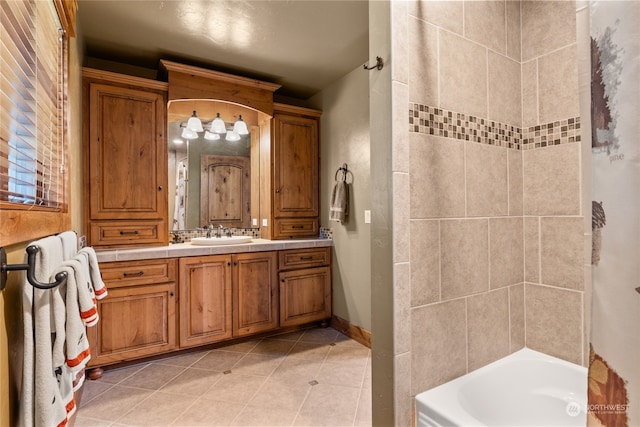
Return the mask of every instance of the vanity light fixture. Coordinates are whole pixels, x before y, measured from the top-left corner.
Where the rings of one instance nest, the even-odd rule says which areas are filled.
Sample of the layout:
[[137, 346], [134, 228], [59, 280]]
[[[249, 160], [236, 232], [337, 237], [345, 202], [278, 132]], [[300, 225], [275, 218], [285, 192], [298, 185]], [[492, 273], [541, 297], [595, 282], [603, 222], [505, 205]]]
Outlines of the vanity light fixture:
[[192, 116], [189, 119], [187, 123], [186, 129], [196, 132], [202, 132], [204, 131], [201, 120], [197, 117], [196, 112], [194, 109]]
[[220, 113], [217, 113], [216, 117], [211, 123], [210, 130], [212, 133], [219, 134], [225, 134], [226, 132], [226, 126], [223, 119], [220, 117]]
[[185, 127], [182, 131], [181, 136], [182, 138], [190, 140], [191, 139], [197, 139], [198, 137], [198, 135], [196, 131], [192, 130], [187, 127]]
[[186, 124], [181, 124], [181, 127], [184, 127], [181, 134], [182, 138], [189, 140], [198, 138], [198, 133], [205, 131], [204, 139], [211, 140], [220, 140], [222, 134], [226, 134], [225, 140], [230, 141], [238, 141], [241, 139], [241, 135], [248, 135], [249, 131], [245, 121], [242, 119], [242, 115], [238, 115], [238, 119], [233, 126], [233, 130], [228, 131], [224, 120], [221, 118], [220, 113], [216, 113], [216, 118], [211, 122], [206, 131], [204, 129], [202, 125], [202, 121], [198, 118], [195, 109], [192, 115]]
[[227, 132], [225, 139], [225, 140], [230, 141], [234, 141], [232, 142], [238, 141], [241, 139], [240, 134], [234, 130]]
[[238, 120], [234, 123], [233, 132], [234, 132], [240, 135], [245, 135], [249, 134], [249, 132], [245, 122], [243, 121], [242, 116], [240, 114]]
[[220, 135], [218, 134], [207, 131], [205, 131], [204, 138], [204, 139], [209, 140], [220, 140]]

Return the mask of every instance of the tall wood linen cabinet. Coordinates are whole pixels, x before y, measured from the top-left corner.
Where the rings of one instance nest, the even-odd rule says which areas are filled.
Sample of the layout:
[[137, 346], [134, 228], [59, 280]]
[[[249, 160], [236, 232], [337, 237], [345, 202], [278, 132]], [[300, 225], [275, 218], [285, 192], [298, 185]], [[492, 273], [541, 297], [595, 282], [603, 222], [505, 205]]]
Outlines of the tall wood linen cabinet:
[[84, 190], [85, 221], [87, 228], [89, 244], [98, 248], [158, 245], [168, 245], [167, 180], [166, 109], [167, 83], [97, 70], [83, 68], [84, 169], [85, 173]]
[[272, 239], [315, 237], [319, 236], [319, 119], [321, 111], [275, 103], [272, 130], [273, 137], [271, 157], [273, 165], [272, 178]]

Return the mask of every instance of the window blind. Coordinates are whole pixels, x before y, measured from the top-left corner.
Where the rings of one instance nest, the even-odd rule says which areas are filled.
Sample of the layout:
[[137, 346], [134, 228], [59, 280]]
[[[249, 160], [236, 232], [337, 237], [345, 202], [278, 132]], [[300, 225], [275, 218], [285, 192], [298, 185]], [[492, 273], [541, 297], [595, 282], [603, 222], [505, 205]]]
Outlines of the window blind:
[[65, 104], [64, 93], [66, 70], [66, 44], [54, 5], [50, 0], [2, 0], [0, 4], [0, 208], [19, 209], [37, 209], [59, 211], [64, 205], [64, 174], [65, 170], [64, 135]]

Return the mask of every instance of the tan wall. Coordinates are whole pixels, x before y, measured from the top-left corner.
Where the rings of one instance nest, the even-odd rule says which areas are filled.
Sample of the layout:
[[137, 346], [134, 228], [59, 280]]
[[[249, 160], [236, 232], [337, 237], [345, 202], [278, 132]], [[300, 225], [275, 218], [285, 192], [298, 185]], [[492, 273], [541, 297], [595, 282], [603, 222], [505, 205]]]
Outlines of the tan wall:
[[[333, 298], [333, 314], [371, 332], [370, 224], [364, 224], [364, 210], [371, 209], [370, 204], [371, 187], [370, 182], [369, 105], [364, 102], [368, 97], [368, 75], [359, 67], [313, 96], [309, 101], [313, 107], [322, 110], [321, 125], [320, 186], [321, 226], [331, 229], [334, 243], [334, 254], [332, 268]], [[350, 172], [346, 180], [350, 183], [349, 214], [345, 224], [329, 221], [329, 207], [336, 171], [343, 163], [347, 164]], [[342, 174], [337, 175], [341, 180]]]
[[[10, 272], [7, 287], [0, 295], [0, 427], [17, 426], [22, 360], [22, 350], [21, 337], [23, 332], [22, 328], [20, 288], [18, 281], [21, 273]], [[70, 46], [69, 109], [70, 118], [68, 132], [70, 145], [69, 164], [67, 170], [70, 175], [70, 194], [71, 228], [80, 234], [82, 233], [82, 204], [81, 131], [81, 68], [82, 46], [77, 39], [71, 39]], [[7, 247], [8, 264], [24, 264], [24, 254], [28, 242]]]
[[395, 366], [410, 365], [410, 369], [395, 369], [396, 423], [410, 421], [411, 396], [478, 368], [525, 346], [578, 363], [585, 363], [583, 342], [584, 224], [581, 208], [580, 143], [574, 2], [494, 2], [420, 1], [393, 5], [391, 16], [394, 59], [394, 109], [409, 105], [410, 119], [406, 129], [394, 128], [393, 151], [400, 153], [397, 167], [398, 187], [394, 187], [394, 324]]

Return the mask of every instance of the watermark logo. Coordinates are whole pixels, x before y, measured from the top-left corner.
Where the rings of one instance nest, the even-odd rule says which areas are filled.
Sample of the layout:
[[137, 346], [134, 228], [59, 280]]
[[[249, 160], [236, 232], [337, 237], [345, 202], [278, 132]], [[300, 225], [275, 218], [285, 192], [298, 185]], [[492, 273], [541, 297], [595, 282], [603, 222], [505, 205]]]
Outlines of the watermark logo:
[[580, 404], [574, 401], [572, 401], [567, 404], [565, 409], [568, 416], [575, 417], [581, 414], [581, 408]]

